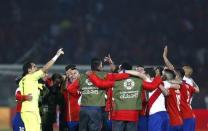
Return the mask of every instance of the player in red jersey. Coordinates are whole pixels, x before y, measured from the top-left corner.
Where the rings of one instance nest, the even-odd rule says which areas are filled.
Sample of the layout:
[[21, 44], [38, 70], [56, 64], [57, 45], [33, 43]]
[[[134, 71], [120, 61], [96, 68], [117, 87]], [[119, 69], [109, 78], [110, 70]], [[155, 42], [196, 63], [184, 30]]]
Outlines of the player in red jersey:
[[[137, 130], [137, 127], [135, 127], [135, 124], [138, 120], [138, 110], [126, 109], [118, 110], [118, 109], [113, 109], [112, 114], [113, 126], [113, 130], [126, 130], [130, 129], [133, 130]], [[115, 89], [118, 88], [113, 86], [118, 86], [114, 79], [110, 81], [108, 80], [103, 80], [99, 78], [93, 73], [89, 73], [89, 79], [96, 85], [100, 87], [105, 89], [106, 88], [110, 88], [114, 87], [113, 90], [117, 90]], [[156, 88], [160, 85], [161, 80], [158, 76], [152, 83], [147, 83], [149, 82], [142, 81], [142, 86], [147, 89], [152, 90]], [[113, 102], [114, 108], [115, 108], [115, 105], [118, 105], [117, 101], [113, 100]], [[117, 95], [116, 97], [114, 93], [112, 97], [116, 99]], [[122, 65], [126, 65], [126, 67], [128, 67], [127, 64], [122, 64]], [[129, 76], [128, 80], [130, 78]], [[122, 67], [124, 66], [120, 66]], [[125, 67], [124, 69], [126, 69]], [[122, 86], [121, 84], [120, 86]], [[131, 102], [130, 100], [129, 102]], [[119, 125], [121, 126], [118, 126]]]
[[[193, 81], [192, 87], [190, 84], [186, 84], [191, 82], [187, 81], [182, 81], [182, 83], [180, 89], [180, 94], [181, 92], [180, 99], [180, 104], [181, 114], [183, 121], [183, 131], [194, 131], [195, 129], [195, 116], [192, 110], [190, 100], [191, 102], [191, 98], [193, 94], [194, 93], [198, 93], [199, 91], [199, 87]], [[192, 74], [193, 70], [192, 70], [186, 66], [182, 67], [184, 68], [182, 69], [175, 70], [174, 66], [171, 64], [167, 57], [167, 51], [168, 53], [167, 45], [164, 49], [163, 56], [166, 66], [167, 66], [172, 70], [174, 71], [179, 80], [182, 80], [184, 76], [190, 76]], [[189, 78], [188, 80], [190, 80]]]
[[[63, 95], [64, 95], [65, 103], [65, 119], [67, 123], [67, 126], [70, 131], [78, 131], [79, 121], [79, 117], [80, 105], [78, 103], [79, 97], [80, 99], [80, 94], [78, 90], [73, 90], [69, 89], [71, 90], [64, 90]], [[69, 65], [65, 67], [66, 75], [65, 83], [66, 89], [70, 88], [71, 85], [72, 87], [72, 83], [76, 85], [77, 83], [73, 83], [79, 76], [79, 73], [75, 65]]]
[[[161, 90], [163, 91], [163, 93], [166, 97], [166, 106], [170, 119], [170, 126], [169, 130], [172, 131], [182, 131], [182, 126], [183, 122], [180, 112], [180, 89], [179, 91], [180, 86], [178, 84], [178, 88], [177, 90], [174, 86], [174, 88], [171, 88], [171, 83], [170, 83], [166, 81], [164, 81], [164, 87], [160, 86]], [[172, 72], [173, 77], [174, 76], [174, 72]]]
[[[191, 100], [194, 93], [199, 93], [199, 89], [198, 86], [192, 86], [184, 81], [183, 80], [181, 86], [180, 90], [181, 94], [180, 109], [181, 107], [181, 115], [183, 119], [184, 124], [183, 125], [183, 131], [194, 131], [195, 129], [195, 124], [196, 124], [195, 120], [195, 116], [192, 110], [191, 104]], [[177, 71], [181, 74], [181, 76], [185, 75], [184, 74], [184, 71], [185, 70], [181, 69]], [[182, 81], [182, 77], [181, 78]]]
[[[105, 90], [104, 89], [99, 89], [89, 81], [88, 77], [83, 74], [81, 75], [83, 76], [74, 81], [71, 85], [67, 87], [68, 91], [73, 91], [80, 90], [82, 94], [81, 107], [82, 113], [80, 110], [80, 120], [82, 120], [83, 124], [79, 128], [82, 130], [86, 130], [87, 128], [85, 127], [89, 126], [94, 129], [92, 130], [101, 130], [103, 124], [98, 117], [102, 119], [104, 119], [100, 117], [103, 117], [103, 110], [106, 105], [105, 101], [100, 101], [102, 102], [101, 104], [98, 100], [101, 98], [104, 99], [103, 98], [103, 93], [102, 95], [100, 98], [100, 96], [96, 95], [97, 89], [99, 91], [103, 90], [101, 91], [104, 93]], [[99, 74], [101, 73], [97, 72], [98, 68], [100, 69], [100, 66], [102, 69], [102, 64], [100, 60], [99, 61], [96, 59], [92, 59], [92, 70]], [[114, 78], [117, 79], [119, 78], [117, 77], [110, 73], [106, 76], [109, 77], [109, 75]], [[92, 95], [95, 96], [95, 95], [97, 96], [95, 97], [90, 97], [91, 100], [88, 100], [90, 94], [92, 94], [92, 93], [96, 93], [96, 94]], [[97, 124], [94, 124], [90, 121], [94, 120]], [[124, 77], [128, 77], [130, 75], [124, 74]], [[87, 116], [92, 116], [92, 119], [91, 119]], [[92, 88], [92, 86], [97, 88], [93, 88], [93, 90], [91, 90]], [[87, 89], [86, 87], [88, 86], [89, 88]], [[88, 96], [87, 93], [90, 93]], [[89, 113], [88, 115], [85, 113]], [[102, 106], [99, 105], [102, 104]], [[99, 124], [98, 121], [98, 119], [99, 120]], [[103, 74], [104, 75], [107, 73]], [[122, 73], [121, 75], [123, 75]], [[108, 77], [107, 79], [109, 79]], [[104, 76], [103, 77], [104, 79]], [[84, 88], [86, 89], [83, 89]], [[87, 102], [89, 103], [86, 103]]]

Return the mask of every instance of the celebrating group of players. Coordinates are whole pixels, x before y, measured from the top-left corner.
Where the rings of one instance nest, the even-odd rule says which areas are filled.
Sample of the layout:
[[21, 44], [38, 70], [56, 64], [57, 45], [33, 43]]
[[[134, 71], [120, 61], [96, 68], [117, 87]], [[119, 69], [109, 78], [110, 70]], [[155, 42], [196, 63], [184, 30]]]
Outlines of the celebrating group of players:
[[[39, 70], [33, 62], [28, 62], [23, 65], [23, 75], [18, 81], [18, 88], [16, 92], [17, 108], [17, 112], [13, 122], [13, 129], [16, 131], [41, 131], [39, 130], [48, 131], [53, 130], [53, 123], [52, 119], [43, 120], [44, 115], [50, 118], [54, 118], [51, 116], [62, 116], [64, 120], [59, 120], [59, 126], [66, 125], [68, 131], [154, 131], [195, 131], [195, 116], [191, 107], [192, 94], [200, 92], [197, 85], [191, 77], [193, 70], [190, 66], [184, 66], [180, 68], [175, 68], [170, 62], [167, 57], [168, 50], [166, 45], [163, 53], [163, 57], [165, 64], [164, 68], [160, 67], [151, 67], [145, 68], [142, 66], [136, 66], [136, 69], [132, 69], [132, 65], [126, 62], [122, 63], [119, 67], [115, 65], [110, 56], [105, 57], [104, 61], [110, 64], [111, 72], [107, 72], [103, 71], [102, 61], [96, 57], [91, 60], [91, 70], [81, 74], [78, 70], [75, 65], [69, 65], [65, 67], [65, 75], [61, 75], [56, 73], [49, 77], [45, 75], [55, 62], [64, 52], [60, 48], [54, 57], [45, 65], [41, 68]], [[42, 109], [40, 106], [40, 98], [43, 87], [47, 88], [49, 90], [43, 98]], [[57, 105], [59, 105], [60, 114], [56, 115], [57, 109]], [[64, 127], [58, 130], [65, 131]], [[51, 113], [44, 114], [43, 111]], [[40, 78], [44, 82], [40, 83]]]

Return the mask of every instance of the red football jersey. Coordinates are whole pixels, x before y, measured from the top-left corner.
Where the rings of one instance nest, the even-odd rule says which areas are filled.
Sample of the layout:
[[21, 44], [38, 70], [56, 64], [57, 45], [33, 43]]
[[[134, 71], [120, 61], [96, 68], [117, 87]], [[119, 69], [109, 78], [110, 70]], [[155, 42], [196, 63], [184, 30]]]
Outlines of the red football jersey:
[[78, 85], [79, 87], [78, 83], [79, 84], [77, 80], [76, 81], [72, 83], [73, 84], [68, 83], [67, 88], [67, 90], [63, 93], [65, 101], [66, 109], [65, 108], [66, 113], [65, 120], [68, 121], [79, 121], [79, 115], [80, 107], [78, 103], [78, 98], [79, 100], [80, 95], [78, 91]]
[[182, 118], [180, 114], [180, 91], [172, 88], [170, 88], [168, 89], [169, 93], [169, 94], [166, 99], [166, 107], [169, 114], [170, 120], [170, 125], [173, 126], [179, 126], [183, 124], [183, 122]]
[[15, 94], [17, 102], [16, 108], [16, 112], [21, 112], [22, 102], [23, 98], [23, 94], [22, 96], [20, 91], [16, 91], [16, 94]]
[[181, 115], [183, 119], [192, 118], [196, 117], [195, 116], [192, 110], [192, 108], [190, 102], [193, 95], [194, 92], [195, 94], [195, 90], [194, 87], [184, 82], [181, 85], [180, 91], [181, 93], [181, 97], [180, 104], [181, 102], [180, 106], [181, 110]]

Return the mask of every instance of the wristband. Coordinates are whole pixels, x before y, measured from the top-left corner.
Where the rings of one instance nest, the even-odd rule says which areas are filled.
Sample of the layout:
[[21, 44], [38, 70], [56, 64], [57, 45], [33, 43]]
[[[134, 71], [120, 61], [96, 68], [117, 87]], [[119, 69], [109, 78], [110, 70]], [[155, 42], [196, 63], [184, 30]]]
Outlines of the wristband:
[[57, 55], [55, 55], [52, 59], [52, 61], [56, 61], [57, 60], [59, 56]]

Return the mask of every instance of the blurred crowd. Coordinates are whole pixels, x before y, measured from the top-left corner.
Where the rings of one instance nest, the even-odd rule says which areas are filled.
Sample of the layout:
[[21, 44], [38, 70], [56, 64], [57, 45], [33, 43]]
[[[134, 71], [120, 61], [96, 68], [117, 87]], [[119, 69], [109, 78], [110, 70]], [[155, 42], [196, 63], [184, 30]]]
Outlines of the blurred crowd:
[[50, 57], [47, 55], [62, 46], [65, 50], [65, 56], [58, 64], [72, 63], [77, 64], [89, 64], [90, 59], [95, 56], [102, 57], [110, 53], [114, 60], [119, 63], [125, 60], [129, 60], [132, 64], [151, 65], [163, 65], [162, 54], [164, 45], [168, 45], [170, 52], [170, 57], [174, 64], [179, 65], [190, 64], [195, 70], [195, 78], [206, 95], [206, 88], [208, 85], [205, 81], [207, 72], [205, 67], [208, 65], [208, 55], [207, 36], [208, 28], [207, 24], [208, 20], [208, 8], [205, 7], [208, 5], [208, 0], [160, 0], [158, 1], [152, 0], [131, 1], [123, 0], [45, 0], [17, 0], [0, 1], [0, 39], [1, 51], [0, 64], [22, 64], [25, 60], [32, 59], [43, 64]]

